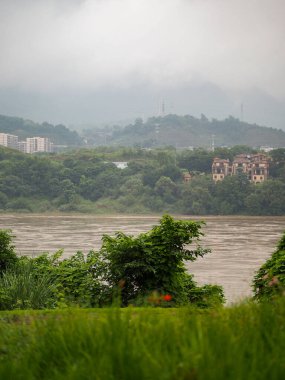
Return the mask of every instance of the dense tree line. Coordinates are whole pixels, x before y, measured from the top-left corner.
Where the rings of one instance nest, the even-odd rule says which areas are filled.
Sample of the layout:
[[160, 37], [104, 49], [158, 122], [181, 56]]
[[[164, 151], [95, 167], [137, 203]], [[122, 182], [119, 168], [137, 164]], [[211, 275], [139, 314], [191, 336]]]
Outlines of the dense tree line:
[[[271, 176], [266, 182], [256, 185], [250, 183], [244, 175], [228, 177], [216, 184], [211, 180], [211, 164], [214, 156], [231, 158], [242, 151], [254, 152], [251, 148], [238, 146], [231, 149], [217, 149], [214, 153], [202, 149], [178, 151], [172, 148], [166, 149], [146, 150], [138, 148], [99, 148], [95, 150], [80, 150], [58, 155], [53, 154], [42, 157], [27, 155], [3, 148], [0, 149], [0, 207], [2, 211], [16, 210], [38, 212], [58, 210], [63, 211], [94, 212], [127, 212], [131, 213], [170, 212], [188, 214], [218, 214], [283, 215], [285, 211], [285, 149], [278, 149], [271, 152], [272, 161], [270, 170]], [[188, 183], [183, 183], [183, 173], [191, 171], [193, 179]], [[113, 163], [117, 161], [128, 161], [127, 169], [120, 169]]]

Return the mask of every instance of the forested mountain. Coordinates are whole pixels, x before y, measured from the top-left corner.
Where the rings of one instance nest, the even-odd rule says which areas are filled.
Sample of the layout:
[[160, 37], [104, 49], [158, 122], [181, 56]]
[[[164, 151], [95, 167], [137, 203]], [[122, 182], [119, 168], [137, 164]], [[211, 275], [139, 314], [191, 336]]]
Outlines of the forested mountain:
[[151, 117], [145, 122], [138, 118], [134, 123], [124, 127], [114, 126], [85, 130], [82, 137], [77, 133], [60, 124], [55, 126], [46, 122], [41, 124], [20, 118], [0, 115], [0, 132], [8, 133], [19, 136], [20, 140], [27, 137], [38, 136], [50, 138], [53, 143], [57, 145], [79, 146], [83, 144], [83, 137], [89, 146], [121, 146], [158, 147], [173, 146], [177, 148], [196, 147], [200, 147], [207, 148], [211, 147], [213, 140], [216, 147], [230, 147], [238, 145], [246, 145], [251, 147], [270, 146], [276, 148], [281, 148], [285, 147], [285, 132], [281, 130], [246, 123], [232, 117], [222, 120], [213, 119], [210, 121], [203, 114], [199, 119], [189, 115], [182, 116], [174, 115], [169, 115], [162, 117]]
[[134, 124], [129, 125], [124, 128], [115, 128], [104, 135], [105, 143], [102, 137], [102, 130], [100, 136], [100, 131], [85, 131], [85, 137], [95, 145], [112, 145], [150, 147], [163, 146], [187, 147], [191, 146], [196, 147], [210, 147], [214, 137], [215, 146], [226, 146], [245, 145], [253, 147], [268, 146], [277, 148], [281, 147], [285, 147], [285, 131], [259, 126], [255, 124], [249, 124], [232, 117], [222, 120], [213, 119], [210, 121], [202, 114], [200, 119], [189, 115], [182, 116], [172, 115], [168, 115], [164, 117], [154, 117], [150, 118], [144, 123], [141, 119], [137, 119]]
[[18, 136], [20, 140], [24, 140], [28, 137], [38, 136], [43, 137], [48, 137], [54, 144], [59, 145], [64, 145], [77, 146], [82, 144], [82, 139], [77, 132], [69, 130], [68, 128], [63, 125], [57, 125], [55, 126], [46, 122], [40, 124], [29, 120], [25, 120], [21, 118], [16, 117], [12, 117], [0, 115], [0, 132], [14, 135]]

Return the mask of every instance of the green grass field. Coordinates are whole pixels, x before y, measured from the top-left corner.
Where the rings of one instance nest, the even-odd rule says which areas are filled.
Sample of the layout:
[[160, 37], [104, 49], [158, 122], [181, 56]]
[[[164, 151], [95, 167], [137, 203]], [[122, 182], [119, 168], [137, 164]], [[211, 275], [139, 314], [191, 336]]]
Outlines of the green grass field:
[[169, 379], [173, 380], [264, 379], [269, 380], [285, 378], [285, 299], [282, 298], [271, 303], [258, 304], [250, 303], [220, 309], [202, 310], [188, 308], [174, 309], [145, 308], [107, 309], [70, 309], [50, 311], [16, 311], [0, 313], [0, 380], [28, 379], [65, 379], [136, 380], [149, 379], [160, 380]]

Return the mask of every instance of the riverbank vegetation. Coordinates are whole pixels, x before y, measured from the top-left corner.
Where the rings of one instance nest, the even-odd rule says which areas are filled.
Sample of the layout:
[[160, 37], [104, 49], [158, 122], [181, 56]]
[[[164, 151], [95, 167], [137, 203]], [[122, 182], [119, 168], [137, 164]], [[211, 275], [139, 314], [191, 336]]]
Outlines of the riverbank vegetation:
[[194, 304], [200, 307], [208, 307], [222, 304], [224, 300], [222, 288], [217, 285], [206, 285], [198, 288], [191, 275], [187, 273], [184, 261], [194, 261], [198, 257], [202, 257], [210, 251], [199, 246], [199, 237], [203, 234], [200, 230], [202, 223], [189, 221], [175, 221], [170, 215], [165, 215], [157, 226], [153, 227], [149, 232], [143, 233], [136, 237], [129, 236], [118, 232], [115, 237], [104, 235], [102, 247], [99, 252], [91, 251], [85, 258], [81, 251], [66, 259], [61, 258], [62, 250], [52, 255], [44, 254], [33, 258], [25, 256], [17, 258], [12, 243], [12, 237], [10, 231], [0, 231], [0, 306], [1, 310], [22, 309], [37, 309], [75, 306], [86, 307], [100, 307], [111, 306], [115, 299], [122, 306], [134, 305], [139, 306], [148, 305], [166, 307], [184, 306], [188, 304]]
[[168, 309], [155, 308], [98, 309], [80, 310], [72, 309], [34, 312], [26, 311], [0, 312], [0, 379], [65, 379], [144, 380], [148, 379], [183, 380], [235, 380], [245, 379], [260, 380], [278, 380], [283, 378], [285, 367], [284, 359], [285, 341], [285, 299], [281, 298], [272, 303], [255, 304], [251, 303], [220, 309], [201, 311], [190, 308]]
[[[243, 175], [228, 177], [223, 181], [216, 184], [212, 181], [211, 170], [212, 161], [215, 156], [232, 159], [234, 155], [244, 152], [255, 152], [251, 148], [238, 146], [230, 149], [217, 148], [214, 153], [202, 149], [177, 151], [173, 148], [148, 150], [137, 148], [100, 148], [89, 150], [81, 150], [60, 154], [53, 154], [42, 156], [25, 155], [16, 151], [0, 148], [0, 212], [52, 212], [121, 213], [158, 213], [169, 212], [177, 214], [212, 215], [246, 214], [251, 215], [285, 215], [285, 149], [278, 149], [271, 151], [270, 178], [262, 184], [254, 185]], [[192, 179], [188, 184], [183, 181], [184, 174], [191, 171]], [[117, 167], [117, 162], [126, 162], [128, 166], [124, 169]]]
[[241, 304], [222, 308], [222, 288], [215, 286], [197, 287], [191, 275], [187, 274], [183, 262], [186, 258], [192, 261], [208, 252], [198, 245], [201, 234], [201, 222], [177, 221], [166, 215], [152, 230], [135, 238], [119, 233], [114, 237], [104, 236], [102, 248], [99, 252], [92, 252], [85, 258], [80, 252], [68, 259], [60, 260], [61, 251], [51, 256], [46, 254], [33, 258], [16, 256], [11, 233], [2, 230], [0, 234], [0, 355], [0, 379], [100, 379], [113, 380], [152, 379], [181, 380], [282, 379], [285, 369], [283, 354], [285, 347], [285, 301], [284, 292], [285, 234], [281, 239], [274, 254], [260, 269], [253, 282], [255, 300], [249, 300]]

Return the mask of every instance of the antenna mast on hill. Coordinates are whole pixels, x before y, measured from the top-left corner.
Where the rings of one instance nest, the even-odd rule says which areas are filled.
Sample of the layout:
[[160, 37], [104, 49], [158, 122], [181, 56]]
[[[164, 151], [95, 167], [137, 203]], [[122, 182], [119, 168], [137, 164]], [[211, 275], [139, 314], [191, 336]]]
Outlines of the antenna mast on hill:
[[215, 135], [214, 134], [210, 137], [212, 137], [211, 149], [214, 153], [215, 147]]

